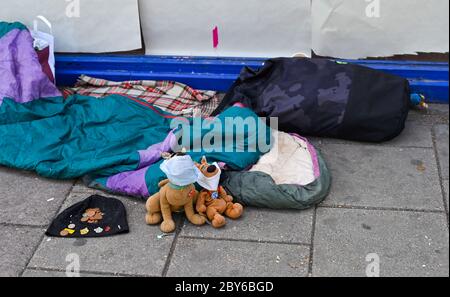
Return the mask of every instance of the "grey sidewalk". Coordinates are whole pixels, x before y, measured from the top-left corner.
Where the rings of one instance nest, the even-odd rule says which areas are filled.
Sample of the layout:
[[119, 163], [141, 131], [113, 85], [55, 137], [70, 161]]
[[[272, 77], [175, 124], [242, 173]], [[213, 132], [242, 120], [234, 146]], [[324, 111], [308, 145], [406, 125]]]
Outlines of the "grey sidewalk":
[[214, 230], [209, 226], [195, 227], [185, 222], [182, 216], [178, 217], [179, 230], [175, 235], [158, 239], [159, 228], [147, 226], [144, 221], [144, 204], [134, 199], [121, 197], [127, 208], [131, 232], [126, 235], [100, 239], [51, 239], [44, 236], [45, 229], [55, 215], [63, 209], [95, 192], [75, 181], [59, 182], [42, 179], [33, 174], [0, 167], [0, 276], [65, 276], [67, 254], [75, 253], [80, 256], [82, 276], [329, 276], [365, 276], [367, 254], [375, 253], [380, 257], [380, 276], [449, 276], [449, 232], [448, 217], [449, 195], [449, 116], [448, 105], [432, 105], [427, 115], [412, 111], [405, 132], [396, 140], [380, 145], [375, 145], [324, 139], [312, 139], [324, 154], [333, 175], [332, 191], [326, 201], [315, 209], [304, 211], [274, 211], [247, 208], [244, 218], [230, 223], [223, 230]]

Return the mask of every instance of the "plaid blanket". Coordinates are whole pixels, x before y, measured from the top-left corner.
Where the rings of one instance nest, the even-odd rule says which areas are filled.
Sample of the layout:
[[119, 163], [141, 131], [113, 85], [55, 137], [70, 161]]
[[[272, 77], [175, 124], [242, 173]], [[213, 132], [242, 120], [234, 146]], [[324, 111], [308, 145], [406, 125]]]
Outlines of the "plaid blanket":
[[181, 83], [168, 81], [135, 81], [115, 82], [82, 75], [78, 80], [74, 88], [65, 88], [62, 90], [65, 98], [73, 94], [77, 94], [99, 98], [113, 94], [125, 95], [141, 99], [160, 108], [165, 111], [177, 115], [189, 117], [196, 116], [209, 117], [221, 102], [215, 91], [208, 91], [196, 90], [188, 86]]

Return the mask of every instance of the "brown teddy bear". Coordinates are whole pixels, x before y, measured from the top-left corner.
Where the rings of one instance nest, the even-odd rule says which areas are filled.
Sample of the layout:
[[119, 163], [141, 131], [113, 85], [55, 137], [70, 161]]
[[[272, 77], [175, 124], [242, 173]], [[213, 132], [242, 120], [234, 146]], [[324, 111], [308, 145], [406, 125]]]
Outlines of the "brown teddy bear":
[[147, 213], [146, 218], [147, 224], [153, 225], [158, 224], [162, 221], [160, 228], [162, 232], [167, 233], [173, 232], [176, 228], [175, 223], [172, 217], [172, 212], [178, 212], [184, 210], [186, 216], [191, 223], [195, 225], [202, 225], [206, 223], [206, 217], [194, 213], [194, 202], [198, 194], [193, 184], [196, 182], [198, 173], [190, 156], [183, 153], [178, 153], [163, 162], [161, 166], [162, 171], [167, 175], [168, 179], [159, 183], [160, 191], [149, 198], [146, 204]]
[[217, 163], [213, 164], [208, 164], [206, 157], [202, 157], [201, 164], [195, 163], [200, 172], [197, 183], [204, 188], [200, 193], [197, 200], [196, 207], [197, 212], [206, 216], [213, 227], [218, 228], [223, 227], [226, 223], [225, 216], [232, 219], [237, 219], [243, 215], [243, 206], [238, 203], [233, 203], [233, 197], [227, 194], [226, 190], [221, 186], [219, 186], [221, 171]]

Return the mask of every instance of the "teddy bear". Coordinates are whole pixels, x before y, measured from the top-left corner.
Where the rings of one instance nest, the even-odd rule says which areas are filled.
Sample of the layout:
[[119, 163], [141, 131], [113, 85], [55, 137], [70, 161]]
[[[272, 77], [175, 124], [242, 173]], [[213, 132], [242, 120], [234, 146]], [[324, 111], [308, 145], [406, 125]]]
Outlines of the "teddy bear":
[[184, 210], [186, 216], [191, 223], [195, 225], [202, 225], [206, 223], [205, 217], [195, 213], [194, 204], [198, 194], [194, 185], [197, 179], [198, 174], [193, 161], [190, 156], [183, 153], [177, 153], [166, 159], [160, 166], [161, 170], [169, 177], [159, 183], [160, 191], [152, 196], [147, 200], [146, 207], [147, 210], [146, 219], [147, 224], [152, 225], [161, 223], [160, 228], [163, 233], [170, 233], [176, 230], [176, 226], [172, 216], [172, 212], [179, 212]]
[[220, 181], [221, 169], [217, 163], [211, 164], [208, 163], [206, 157], [203, 157], [200, 164], [198, 163], [195, 164], [199, 172], [197, 183], [204, 188], [199, 194], [196, 204], [196, 208], [197, 212], [206, 216], [213, 227], [218, 228], [223, 227], [226, 223], [225, 216], [232, 219], [237, 219], [242, 216], [244, 209], [242, 205], [238, 203], [233, 203], [233, 197], [227, 194], [226, 190], [221, 186], [219, 185]]

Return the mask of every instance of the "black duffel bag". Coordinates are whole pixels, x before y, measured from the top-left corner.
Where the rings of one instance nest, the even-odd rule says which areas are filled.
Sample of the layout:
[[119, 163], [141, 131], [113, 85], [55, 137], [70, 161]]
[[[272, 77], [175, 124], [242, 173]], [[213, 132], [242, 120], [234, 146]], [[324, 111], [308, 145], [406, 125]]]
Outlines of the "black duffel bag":
[[279, 121], [279, 130], [287, 132], [293, 132], [302, 135], [319, 136], [361, 141], [380, 142], [389, 140], [400, 134], [404, 128], [410, 105], [410, 90], [408, 81], [403, 78], [361, 66], [324, 59], [290, 58], [277, 58], [266, 61], [263, 67], [256, 71], [247, 67], [243, 69], [238, 79], [230, 89], [219, 107], [213, 114], [218, 114], [227, 107], [239, 102], [253, 109], [261, 117], [277, 117]]

